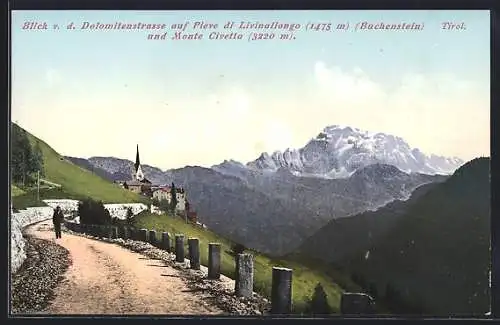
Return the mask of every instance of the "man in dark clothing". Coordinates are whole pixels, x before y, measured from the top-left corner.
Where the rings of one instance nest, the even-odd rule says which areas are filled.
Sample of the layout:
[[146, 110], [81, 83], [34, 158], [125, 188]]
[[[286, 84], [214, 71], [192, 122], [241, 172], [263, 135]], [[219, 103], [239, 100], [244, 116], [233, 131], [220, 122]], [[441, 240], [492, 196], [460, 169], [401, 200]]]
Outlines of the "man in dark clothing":
[[58, 238], [61, 238], [61, 224], [63, 220], [64, 217], [62, 212], [59, 206], [57, 206], [54, 211], [53, 218], [53, 223], [56, 236], [56, 240]]

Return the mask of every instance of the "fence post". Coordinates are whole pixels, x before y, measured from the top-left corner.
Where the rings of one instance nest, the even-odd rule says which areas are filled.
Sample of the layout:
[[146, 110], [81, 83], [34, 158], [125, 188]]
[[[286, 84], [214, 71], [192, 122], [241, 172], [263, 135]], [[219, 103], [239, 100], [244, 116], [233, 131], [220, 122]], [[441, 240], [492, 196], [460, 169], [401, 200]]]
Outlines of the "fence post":
[[208, 278], [211, 279], [218, 279], [220, 278], [221, 256], [221, 245], [218, 243], [209, 243], [209, 248], [208, 269]]
[[199, 239], [197, 238], [189, 238], [188, 241], [188, 245], [190, 264], [190, 268], [192, 269], [199, 270], [200, 268], [200, 264], [199, 243]]
[[254, 273], [253, 264], [253, 256], [250, 254], [237, 254], [237, 261], [235, 287], [235, 292], [237, 296], [247, 297], [251, 297], [253, 293], [253, 271]]
[[176, 258], [176, 262], [180, 262], [180, 263], [184, 262], [184, 256], [185, 258], [184, 249], [184, 235], [182, 234], [176, 234], [175, 237], [175, 246]]
[[112, 226], [111, 237], [113, 239], [117, 239], [118, 237], [118, 227], [116, 226]]
[[107, 231], [106, 232], [106, 237], [109, 237], [107, 238], [112, 239], [113, 237], [113, 226], [108, 225], [106, 226], [105, 226]]
[[154, 230], [150, 230], [149, 233], [149, 241], [151, 245], [156, 246], [156, 231]]
[[99, 236], [101, 239], [107, 237], [108, 233], [107, 235], [107, 230], [105, 225], [100, 225], [99, 228], [100, 232], [99, 230]]
[[343, 293], [341, 297], [340, 308], [341, 306], [341, 314], [351, 315], [356, 314], [371, 314], [375, 313], [375, 302], [371, 296], [363, 293]]
[[117, 225], [117, 237], [120, 238], [124, 239], [124, 227], [123, 225], [119, 225], [118, 227]]
[[271, 302], [272, 306], [271, 309], [271, 313], [276, 314], [290, 314], [292, 305], [292, 270], [287, 268], [273, 267], [272, 270], [272, 283]]
[[171, 251], [170, 238], [169, 233], [167, 232], [163, 232], [162, 235], [162, 248], [167, 251], [169, 252]]
[[139, 241], [148, 242], [148, 230], [146, 229], [140, 229], [139, 232], [139, 237], [138, 239]]

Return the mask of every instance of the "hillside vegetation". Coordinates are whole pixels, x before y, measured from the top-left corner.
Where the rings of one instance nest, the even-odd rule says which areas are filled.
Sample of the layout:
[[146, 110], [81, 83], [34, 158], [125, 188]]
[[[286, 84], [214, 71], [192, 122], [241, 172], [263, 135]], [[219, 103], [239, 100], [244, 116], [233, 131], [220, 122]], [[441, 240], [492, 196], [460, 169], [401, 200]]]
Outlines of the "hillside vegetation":
[[[328, 303], [333, 313], [338, 313], [340, 304], [340, 296], [343, 290], [333, 282], [332, 278], [322, 272], [314, 270], [302, 264], [296, 262], [280, 260], [274, 260], [254, 251], [246, 250], [254, 255], [254, 290], [269, 298], [271, 291], [272, 267], [277, 266], [287, 267], [293, 269], [292, 292], [292, 301], [294, 313], [302, 313], [306, 312], [315, 288], [319, 282], [326, 292]], [[194, 237], [199, 238], [200, 244], [200, 256], [202, 265], [208, 265], [208, 243], [220, 243], [222, 252], [221, 263], [221, 272], [228, 277], [234, 278], [235, 266], [234, 258], [231, 247], [235, 244], [209, 230], [200, 228], [186, 222], [178, 217], [173, 217], [169, 215], [156, 215], [145, 213], [138, 216], [136, 222], [136, 227], [155, 230], [159, 233], [167, 231], [173, 236], [176, 234], [184, 234], [186, 238], [185, 242], [187, 246], [187, 238]]]
[[[490, 257], [490, 179], [489, 158], [479, 158], [465, 164], [443, 183], [424, 188], [407, 202], [397, 202], [383, 209], [343, 220], [335, 224], [331, 223], [301, 247], [300, 254], [322, 257], [314, 252], [328, 241], [332, 243], [322, 259], [340, 266], [368, 291], [389, 303], [392, 311], [400, 313], [443, 315], [482, 315], [489, 311], [490, 296], [489, 283]], [[339, 254], [334, 251], [344, 251], [344, 246], [360, 242], [350, 254]], [[345, 244], [341, 244], [337, 238], [344, 236]]]
[[[27, 137], [31, 145], [40, 149], [43, 159], [43, 178], [51, 182], [62, 185], [61, 189], [54, 189], [42, 188], [40, 191], [40, 200], [54, 198], [82, 199], [88, 197], [108, 203], [116, 203], [139, 202], [147, 203], [148, 199], [126, 190], [96, 175], [91, 172], [68, 161], [43, 141], [32, 135], [17, 125], [12, 123], [13, 132], [23, 132]], [[35, 185], [26, 185], [23, 189], [21, 184], [16, 184], [11, 189], [12, 193], [16, 193], [12, 198], [15, 209], [21, 209], [29, 206], [44, 205], [43, 202], [37, 201], [37, 189]], [[23, 194], [19, 190], [25, 191]]]

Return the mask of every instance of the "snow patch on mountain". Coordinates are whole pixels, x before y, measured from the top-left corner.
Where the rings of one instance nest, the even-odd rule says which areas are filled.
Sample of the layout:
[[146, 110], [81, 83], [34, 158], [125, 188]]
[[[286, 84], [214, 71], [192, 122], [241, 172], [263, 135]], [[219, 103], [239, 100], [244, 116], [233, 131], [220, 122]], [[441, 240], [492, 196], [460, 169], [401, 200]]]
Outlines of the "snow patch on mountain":
[[392, 165], [407, 173], [415, 173], [448, 175], [452, 173], [463, 164], [462, 160], [456, 157], [450, 158], [434, 155], [426, 155], [416, 148], [411, 148], [402, 138], [378, 132], [370, 132], [347, 126], [334, 125], [326, 127], [314, 138], [309, 141], [302, 149], [287, 149], [282, 152], [277, 150], [271, 154], [263, 153], [255, 161], [249, 162], [246, 166], [254, 170], [276, 171], [280, 168], [286, 168], [296, 176], [312, 176], [326, 178], [345, 178], [351, 176], [357, 169], [373, 164], [379, 163]]

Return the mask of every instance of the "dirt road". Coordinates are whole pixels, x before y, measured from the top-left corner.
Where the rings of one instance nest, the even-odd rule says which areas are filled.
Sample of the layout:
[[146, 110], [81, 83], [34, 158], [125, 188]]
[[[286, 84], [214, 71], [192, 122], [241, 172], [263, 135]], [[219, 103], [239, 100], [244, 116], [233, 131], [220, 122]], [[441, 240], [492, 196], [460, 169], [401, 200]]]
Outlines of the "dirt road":
[[55, 297], [46, 311], [51, 314], [154, 314], [197, 315], [220, 314], [224, 312], [205, 301], [190, 290], [182, 279], [178, 270], [164, 265], [161, 261], [149, 259], [139, 254], [126, 250], [120, 246], [64, 233], [61, 239], [55, 239], [51, 221], [46, 221], [27, 228], [26, 232], [34, 237], [53, 241], [67, 249], [70, 253], [72, 263], [65, 274], [64, 279], [55, 290]]

